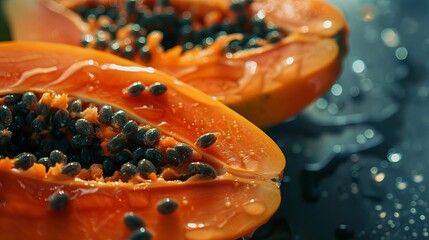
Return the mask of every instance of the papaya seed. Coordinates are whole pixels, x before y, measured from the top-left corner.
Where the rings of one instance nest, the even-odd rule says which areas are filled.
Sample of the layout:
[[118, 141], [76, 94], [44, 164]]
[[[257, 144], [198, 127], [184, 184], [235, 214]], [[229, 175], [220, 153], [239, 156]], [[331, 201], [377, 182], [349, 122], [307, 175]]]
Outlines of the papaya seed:
[[138, 215], [134, 213], [130, 212], [124, 215], [124, 222], [127, 227], [132, 230], [135, 230], [144, 227], [144, 223], [142, 218]]
[[49, 208], [53, 210], [59, 210], [65, 208], [68, 204], [70, 200], [70, 196], [65, 192], [63, 191], [59, 191], [59, 192], [52, 194], [49, 198]]
[[216, 142], [217, 138], [216, 134], [214, 133], [207, 133], [202, 135], [196, 140], [196, 141], [195, 145], [201, 148], [207, 148], [211, 146]]
[[174, 200], [169, 198], [166, 198], [162, 200], [158, 203], [157, 209], [160, 214], [167, 215], [171, 214], [176, 211], [179, 205], [178, 205], [177, 201]]

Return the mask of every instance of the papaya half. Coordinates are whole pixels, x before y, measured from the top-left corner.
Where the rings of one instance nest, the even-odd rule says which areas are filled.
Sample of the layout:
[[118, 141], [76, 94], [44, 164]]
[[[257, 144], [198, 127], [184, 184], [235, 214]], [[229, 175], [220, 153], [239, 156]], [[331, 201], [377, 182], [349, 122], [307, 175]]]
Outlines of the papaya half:
[[246, 119], [218, 101], [172, 77], [149, 67], [142, 67], [129, 60], [98, 51], [60, 44], [44, 43], [6, 42], [0, 44], [0, 239], [235, 239], [250, 234], [271, 217], [280, 204], [279, 178], [285, 166], [285, 159], [280, 149], [265, 133]]
[[82, 46], [112, 53], [163, 71], [223, 102], [260, 127], [270, 126], [296, 114], [327, 90], [336, 79], [340, 71], [342, 58], [345, 52], [348, 29], [344, 16], [333, 6], [322, 0], [217, 0], [209, 1], [187, 0], [125, 0], [121, 1], [103, 0], [8, 0], [5, 7], [10, 24], [13, 38], [17, 40], [50, 41]]

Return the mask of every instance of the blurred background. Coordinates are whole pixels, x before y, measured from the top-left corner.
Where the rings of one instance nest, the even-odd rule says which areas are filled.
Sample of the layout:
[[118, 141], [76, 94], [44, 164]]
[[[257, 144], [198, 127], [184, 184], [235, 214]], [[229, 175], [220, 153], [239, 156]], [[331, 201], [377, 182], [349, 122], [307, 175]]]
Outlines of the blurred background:
[[340, 78], [326, 94], [298, 116], [266, 131], [283, 150], [287, 158], [287, 166], [282, 183], [282, 205], [273, 219], [255, 234], [254, 239], [429, 239], [429, 191], [428, 187], [429, 157], [429, 31], [427, 27], [429, 20], [429, 1], [376, 0], [332, 0], [331, 2], [343, 11], [350, 25], [349, 49]]
[[[282, 180], [282, 204], [273, 218], [256, 232], [251, 239], [272, 240], [305, 239], [429, 239], [429, 191], [428, 187], [429, 157], [429, 33], [427, 25], [429, 21], [429, 1], [423, 0], [330, 0], [345, 14], [350, 26], [349, 51], [345, 59], [341, 76], [328, 92], [298, 116], [265, 130], [283, 150], [287, 158], [287, 167]], [[0, 13], [0, 40], [9, 40], [9, 34], [5, 19]]]

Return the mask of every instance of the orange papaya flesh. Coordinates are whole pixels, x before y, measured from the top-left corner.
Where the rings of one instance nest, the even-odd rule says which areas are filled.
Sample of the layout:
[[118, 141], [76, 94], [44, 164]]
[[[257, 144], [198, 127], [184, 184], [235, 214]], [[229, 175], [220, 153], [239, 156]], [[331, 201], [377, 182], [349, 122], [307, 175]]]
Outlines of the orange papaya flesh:
[[[104, 177], [102, 164], [95, 163], [88, 167], [82, 166], [79, 172], [69, 173], [76, 169], [61, 161], [47, 168], [40, 162], [24, 167], [20, 158], [8, 155], [9, 151], [2, 146], [0, 165], [0, 231], [5, 238], [18, 238], [31, 237], [37, 239], [67, 238], [109, 239], [128, 238], [135, 232], [124, 225], [124, 214], [131, 212], [141, 216], [152, 239], [171, 239], [172, 235], [179, 239], [233, 239], [249, 234], [266, 221], [276, 210], [280, 202], [280, 194], [276, 178], [280, 177], [285, 164], [284, 156], [275, 143], [253, 124], [224, 105], [199, 91], [167, 75], [150, 68], [141, 67], [130, 61], [97, 51], [56, 44], [15, 42], [0, 44], [0, 92], [2, 107], [7, 105], [6, 96], [19, 95], [30, 92], [37, 93], [41, 103], [50, 104], [52, 109], [63, 109], [71, 105], [68, 99], [81, 99], [84, 105], [90, 107], [75, 115], [104, 129], [91, 134], [108, 138], [116, 134], [117, 129], [99, 122], [97, 107], [106, 104], [125, 112], [142, 127], [160, 130], [161, 138], [155, 146], [163, 152], [180, 142], [191, 146], [193, 152], [191, 157], [178, 166], [166, 163], [166, 154], [162, 161], [162, 171], [145, 176], [139, 173], [123, 178], [122, 168], [111, 175]], [[160, 83], [168, 89], [160, 95], [154, 95], [145, 90], [139, 95], [130, 95], [129, 89], [136, 81], [150, 87], [155, 83]], [[178, 205], [170, 214], [162, 214], [158, 208], [161, 202], [168, 198]], [[186, 168], [192, 164], [197, 165], [202, 163], [212, 168]], [[57, 197], [60, 192], [66, 196], [66, 200]], [[195, 171], [184, 179], [179, 176]], [[14, 133], [14, 128], [6, 125], [6, 129]], [[28, 137], [35, 138], [38, 133], [31, 133]], [[29, 109], [38, 109], [34, 104]], [[12, 112], [17, 113], [14, 105]]]
[[[144, 65], [154, 67], [170, 74], [225, 103], [260, 127], [270, 126], [296, 114], [315, 99], [324, 93], [338, 76], [344, 51], [339, 51], [338, 44], [347, 47], [346, 41], [348, 29], [344, 16], [333, 6], [322, 0], [285, 1], [279, 0], [232, 1], [228, 0], [206, 1], [184, 0], [170, 0], [166, 6], [157, 1], [130, 1], [136, 4], [131, 8], [126, 1], [115, 2], [108, 1], [56, 0], [48, 3], [60, 6], [55, 9], [67, 15], [82, 16], [78, 23], [71, 17], [67, 29], [79, 29], [83, 45], [122, 56]], [[75, 45], [82, 45], [77, 39], [53, 38], [46, 34], [40, 37], [28, 37], [22, 26], [26, 20], [21, 17], [12, 21], [12, 33], [16, 29], [15, 39], [36, 40], [63, 42]], [[288, 74], [291, 67], [278, 68], [291, 56], [302, 60], [288, 64], [297, 69], [293, 75]], [[158, 26], [148, 26], [148, 22], [156, 20], [142, 16], [157, 16]], [[184, 22], [192, 26], [191, 41], [184, 25]], [[35, 0], [40, 8], [48, 9], [44, 1]], [[285, 97], [292, 92], [304, 95], [298, 98], [294, 96]], [[169, 26], [164, 19], [169, 19], [174, 22], [173, 27]], [[10, 6], [11, 18], [15, 18], [12, 9], [17, 9]], [[105, 12], [97, 12], [101, 5], [105, 8]], [[112, 9], [117, 9], [118, 15], [112, 15]], [[303, 64], [311, 61], [312, 65]], [[273, 81], [279, 83], [271, 86]], [[38, 11], [31, 11], [34, 15]]]

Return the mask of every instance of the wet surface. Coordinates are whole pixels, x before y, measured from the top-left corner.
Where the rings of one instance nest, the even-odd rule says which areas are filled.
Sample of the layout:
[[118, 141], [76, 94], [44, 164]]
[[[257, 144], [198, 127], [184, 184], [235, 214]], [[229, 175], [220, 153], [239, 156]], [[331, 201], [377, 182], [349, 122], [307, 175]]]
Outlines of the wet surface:
[[322, 97], [297, 117], [266, 130], [282, 149], [287, 157], [287, 167], [282, 182], [282, 203], [277, 213], [269, 222], [256, 232], [253, 239], [429, 239], [429, 194], [428, 190], [429, 150], [426, 145], [429, 141], [429, 60], [429, 32], [425, 23], [429, 23], [429, 2], [423, 0], [414, 2], [382, 0], [378, 1], [332, 0], [346, 15], [351, 29], [349, 40], [350, 48], [344, 63], [343, 71], [337, 83]]

